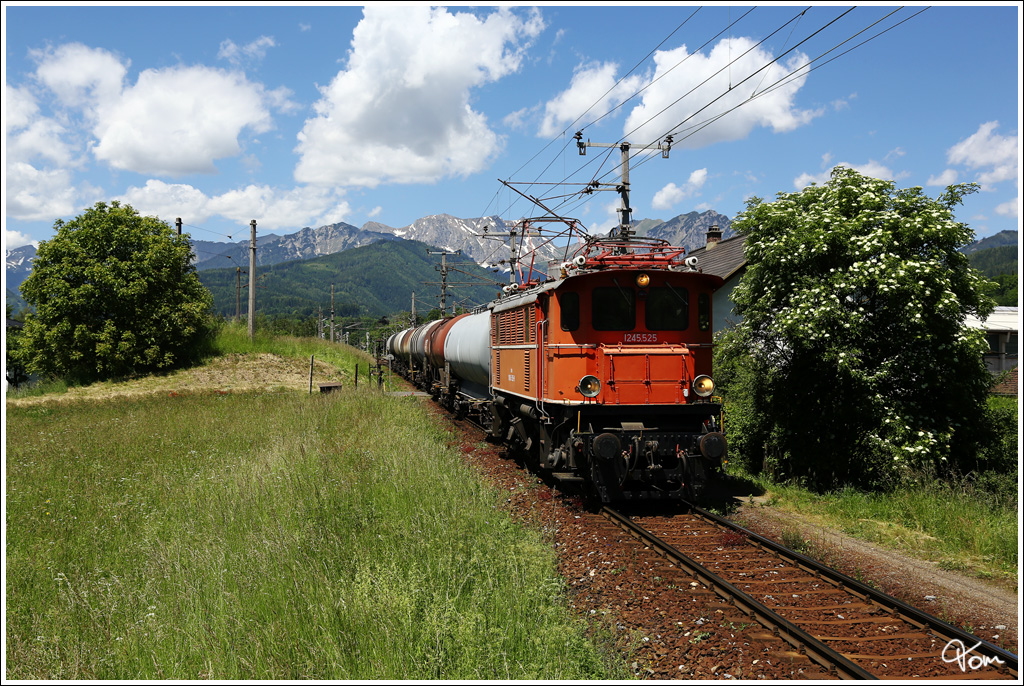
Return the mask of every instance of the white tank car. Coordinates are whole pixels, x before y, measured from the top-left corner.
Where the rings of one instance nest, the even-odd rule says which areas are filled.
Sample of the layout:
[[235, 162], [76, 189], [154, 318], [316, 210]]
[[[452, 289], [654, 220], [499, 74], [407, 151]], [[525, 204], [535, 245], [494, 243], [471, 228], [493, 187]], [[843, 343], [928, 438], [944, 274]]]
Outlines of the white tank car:
[[452, 373], [458, 376], [462, 381], [462, 391], [477, 398], [489, 398], [490, 394], [488, 390], [490, 378], [491, 340], [491, 313], [490, 310], [465, 317], [455, 323], [446, 338], [444, 348], [444, 357]]

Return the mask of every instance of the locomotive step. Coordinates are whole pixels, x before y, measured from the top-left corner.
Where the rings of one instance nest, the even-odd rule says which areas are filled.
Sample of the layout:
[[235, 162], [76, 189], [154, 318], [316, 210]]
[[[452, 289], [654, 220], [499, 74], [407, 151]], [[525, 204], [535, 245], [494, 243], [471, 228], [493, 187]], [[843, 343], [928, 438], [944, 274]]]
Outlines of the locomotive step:
[[553, 473], [552, 477], [564, 483], [583, 483], [585, 480], [581, 477], [577, 476], [572, 473], [560, 472], [562, 473]]

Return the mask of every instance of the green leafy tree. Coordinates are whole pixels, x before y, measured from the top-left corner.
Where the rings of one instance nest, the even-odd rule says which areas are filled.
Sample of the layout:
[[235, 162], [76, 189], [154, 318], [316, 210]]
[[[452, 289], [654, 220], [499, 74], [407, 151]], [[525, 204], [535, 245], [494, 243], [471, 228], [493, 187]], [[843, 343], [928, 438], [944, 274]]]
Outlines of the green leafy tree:
[[31, 274], [20, 287], [25, 298], [36, 311], [26, 319], [23, 343], [29, 370], [81, 383], [165, 370], [185, 364], [202, 354], [213, 333], [208, 313], [212, 300], [195, 273], [188, 236], [176, 236], [168, 224], [153, 217], [142, 217], [131, 207], [115, 201], [108, 205], [101, 202], [67, 223], [57, 219], [54, 238], [39, 245]]
[[[5, 378], [10, 385], [16, 388], [30, 379], [25, 369], [22, 339], [22, 330], [19, 325], [6, 326], [5, 357]], [[10, 307], [8, 307], [8, 319], [16, 322], [19, 320], [13, 320], [10, 314]]]
[[919, 188], [897, 189], [893, 183], [864, 176], [849, 168], [836, 168], [829, 183], [782, 195], [773, 203], [754, 198], [732, 226], [745, 235], [748, 268], [734, 292], [735, 311], [743, 317], [742, 323], [724, 336], [721, 348], [722, 373], [739, 404], [731, 427], [740, 434], [733, 443], [751, 467], [767, 466], [776, 476], [802, 479], [811, 486], [826, 487], [849, 483], [893, 483], [893, 479], [954, 468], [971, 469], [984, 416], [986, 390], [991, 381], [982, 360], [984, 337], [964, 326], [965, 314], [986, 315], [992, 306], [979, 275], [958, 248], [973, 240], [971, 229], [953, 219], [953, 208], [977, 187], [973, 184], [951, 186], [937, 200], [925, 196]]

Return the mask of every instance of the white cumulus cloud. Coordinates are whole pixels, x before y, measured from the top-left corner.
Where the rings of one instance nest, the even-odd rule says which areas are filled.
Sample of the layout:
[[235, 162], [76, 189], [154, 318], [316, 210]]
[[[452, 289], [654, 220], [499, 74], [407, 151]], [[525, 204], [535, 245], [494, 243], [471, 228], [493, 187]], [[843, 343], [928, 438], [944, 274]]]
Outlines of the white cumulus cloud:
[[26, 235], [14, 230], [10, 230], [5, 227], [3, 230], [3, 245], [5, 250], [12, 249], [25, 246], [30, 244], [38, 248], [38, 241], [34, 241]]
[[48, 220], [68, 214], [74, 209], [77, 193], [72, 186], [72, 176], [68, 167], [77, 164], [74, 146], [68, 140], [71, 136], [65, 127], [54, 118], [40, 116], [38, 104], [28, 89], [4, 85], [6, 150], [4, 174], [7, 217], [29, 221]]
[[151, 178], [143, 187], [131, 187], [117, 199], [127, 203], [144, 215], [158, 216], [167, 222], [180, 215], [186, 223], [200, 224], [215, 216], [221, 217], [237, 223], [242, 231], [253, 218], [260, 229], [292, 228], [297, 225], [319, 226], [342, 221], [350, 212], [349, 204], [341, 198], [339, 191], [320, 187], [299, 187], [292, 189], [283, 189], [262, 185], [250, 185], [244, 188], [231, 190], [211, 197], [189, 184], [171, 184]]
[[36, 161], [43, 163], [49, 162], [58, 165], [70, 165], [74, 157], [73, 147], [67, 142], [68, 132], [64, 125], [52, 118], [41, 116], [34, 96], [26, 88], [14, 88], [4, 84], [6, 149], [8, 165], [20, 162], [28, 163]]
[[937, 176], [930, 176], [925, 185], [932, 186], [947, 186], [957, 183], [958, 173], [955, 169], [947, 169]]
[[239, 46], [229, 39], [222, 41], [218, 54], [219, 58], [227, 60], [233, 64], [237, 65], [246, 60], [261, 60], [265, 55], [268, 48], [275, 47], [276, 43], [272, 37], [262, 36], [261, 37], [243, 46]]
[[484, 169], [500, 148], [500, 139], [490, 128], [485, 116], [471, 107], [471, 90], [517, 71], [531, 40], [544, 28], [536, 10], [523, 18], [505, 6], [483, 17], [425, 5], [394, 6], [381, 4], [364, 7], [364, 17], [355, 28], [348, 63], [329, 85], [321, 88], [321, 98], [315, 105], [316, 117], [307, 120], [298, 138], [295, 178], [301, 183], [375, 186], [383, 182], [432, 182], [446, 176], [470, 174]]
[[652, 201], [653, 209], [665, 210], [670, 209], [681, 201], [698, 193], [706, 181], [707, 177], [707, 168], [693, 171], [685, 184], [681, 187], [671, 182], [656, 193]]
[[842, 162], [832, 165], [827, 169], [816, 175], [807, 173], [802, 174], [794, 180], [794, 186], [797, 190], [801, 190], [813, 183], [822, 186], [831, 179], [832, 170], [837, 167], [845, 167], [853, 169], [865, 176], [886, 180], [894, 180], [900, 176], [896, 174], [888, 167], [870, 159], [867, 163], [857, 164]]
[[[718, 142], [744, 139], [755, 127], [768, 127], [777, 132], [790, 131], [823, 114], [824, 110], [801, 110], [795, 104], [796, 94], [806, 81], [808, 57], [800, 52], [772, 65], [773, 55], [755, 45], [751, 38], [739, 37], [721, 41], [708, 53], [689, 53], [686, 46], [654, 54], [655, 72], [638, 105], [632, 109], [625, 123], [625, 136], [632, 141], [647, 143], [660, 139], [668, 132], [673, 132], [676, 147], [698, 148]], [[785, 84], [772, 88], [778, 82], [788, 76]]]
[[214, 173], [216, 160], [239, 155], [242, 151], [239, 139], [244, 128], [260, 134], [273, 126], [262, 86], [248, 81], [243, 74], [200, 66], [143, 71], [134, 86], [124, 90], [118, 98], [104, 104], [94, 130], [98, 142], [93, 149], [94, 156], [116, 168], [154, 175], [179, 175], [191, 173]]
[[82, 109], [95, 115], [95, 108], [102, 103], [107, 103], [120, 97], [129, 62], [125, 63], [109, 51], [89, 47], [79, 43], [70, 43], [51, 49], [32, 53], [38, 64], [35, 75], [38, 81], [55, 94], [63, 106]]
[[26, 221], [51, 221], [55, 218], [72, 214], [76, 208], [77, 193], [73, 187], [71, 173], [65, 169], [41, 169], [24, 162], [8, 162], [6, 184], [6, 206], [7, 216]]
[[538, 135], [542, 137], [550, 137], [558, 135], [567, 126], [578, 128], [592, 122], [606, 112], [619, 105], [637, 91], [643, 84], [642, 78], [638, 76], [629, 77], [616, 84], [618, 65], [614, 63], [594, 63], [580, 66], [576, 69], [569, 87], [546, 104], [543, 120]]
[[242, 73], [201, 66], [178, 66], [143, 71], [133, 85], [126, 82], [128, 65], [108, 51], [75, 43], [35, 53], [37, 80], [54, 94], [59, 104], [71, 111], [80, 111], [95, 139], [91, 145], [93, 156], [114, 168], [154, 175], [173, 175], [216, 172], [216, 160], [241, 155], [243, 148], [240, 140], [245, 132], [262, 133], [272, 128], [271, 109], [286, 110], [292, 107], [287, 89], [267, 90], [262, 84], [251, 82]]
[[984, 187], [991, 186], [1002, 181], [1018, 179], [1019, 170], [1019, 136], [1001, 136], [994, 133], [1000, 124], [996, 121], [983, 123], [976, 133], [952, 146], [947, 152], [947, 161], [951, 164], [962, 164], [971, 169], [981, 170], [976, 180]]
[[996, 205], [995, 211], [998, 215], [1019, 218], [1019, 198], [1015, 198], [1007, 202]]

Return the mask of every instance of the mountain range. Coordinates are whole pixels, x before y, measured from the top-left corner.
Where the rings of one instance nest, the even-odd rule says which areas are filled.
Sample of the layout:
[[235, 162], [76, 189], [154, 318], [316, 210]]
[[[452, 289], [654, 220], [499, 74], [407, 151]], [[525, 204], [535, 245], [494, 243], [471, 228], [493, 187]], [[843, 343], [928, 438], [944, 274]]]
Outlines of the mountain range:
[[[305, 260], [296, 260], [266, 265], [257, 271], [257, 311], [269, 315], [304, 315], [316, 314], [318, 306], [328, 313], [333, 299], [335, 314], [344, 317], [370, 316], [377, 317], [411, 309], [414, 296], [418, 313], [422, 314], [439, 305], [441, 276], [438, 261], [430, 252], [433, 248], [416, 240], [383, 241]], [[446, 258], [448, 286], [446, 308], [457, 304], [468, 309], [496, 298], [507, 277], [483, 268], [464, 256], [454, 255]], [[199, 278], [213, 296], [215, 313], [228, 317], [247, 311], [247, 279], [238, 281], [235, 268], [200, 270]]]
[[[500, 266], [508, 257], [508, 238], [511, 224], [496, 216], [466, 219], [444, 214], [422, 217], [408, 226], [396, 228], [370, 221], [359, 228], [342, 222], [318, 227], [307, 227], [287, 235], [265, 234], [257, 237], [256, 263], [261, 267], [328, 256], [384, 242], [398, 244], [416, 240], [436, 251], [457, 252], [483, 267]], [[635, 224], [636, 235], [659, 239], [692, 250], [705, 245], [707, 230], [717, 224], [725, 240], [733, 235], [730, 218], [712, 210], [682, 214], [667, 220], [645, 219]], [[200, 271], [228, 269], [232, 272], [231, 283], [236, 267], [247, 271], [249, 260], [249, 239], [229, 243], [193, 240], [196, 268]], [[30, 272], [36, 249], [30, 245], [6, 251], [6, 301], [17, 309], [25, 305], [17, 289]], [[964, 248], [965, 253], [1003, 245], [1017, 245], [1017, 232], [1005, 231]], [[541, 250], [537, 265], [546, 265], [549, 260], [559, 262], [565, 259], [567, 248], [547, 244]], [[234, 296], [229, 307], [218, 303], [218, 310], [234, 312]], [[429, 257], [436, 265], [441, 260], [437, 254]]]
[[[337, 223], [314, 228], [306, 227], [295, 233], [282, 236], [271, 234], [257, 237], [256, 263], [259, 267], [294, 260], [303, 260], [339, 252], [385, 240], [398, 240], [398, 237], [376, 231], [361, 229], [345, 223]], [[249, 263], [249, 238], [231, 243], [192, 240], [196, 269], [201, 270], [231, 267], [241, 267], [247, 270]]]
[[1005, 230], [998, 233], [980, 240], [962, 248], [961, 252], [968, 255], [978, 251], [985, 250], [993, 248], [1018, 245], [1018, 232], [1014, 231]]

